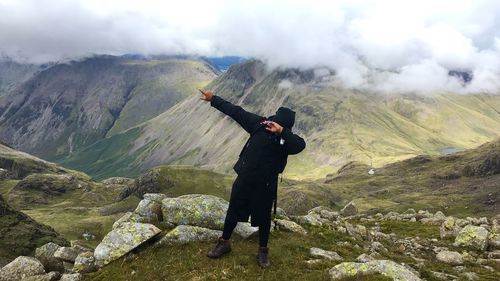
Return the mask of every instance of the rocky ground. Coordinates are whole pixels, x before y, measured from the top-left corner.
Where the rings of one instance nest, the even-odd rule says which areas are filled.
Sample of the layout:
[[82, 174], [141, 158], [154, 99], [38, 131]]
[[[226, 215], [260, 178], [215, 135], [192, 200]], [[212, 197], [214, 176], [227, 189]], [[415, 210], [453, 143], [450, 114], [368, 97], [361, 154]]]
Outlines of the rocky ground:
[[423, 210], [417, 211], [410, 209], [403, 213], [392, 212], [372, 215], [358, 212], [356, 205], [351, 202], [338, 212], [320, 206], [312, 209], [304, 216], [288, 216], [281, 208], [274, 223], [270, 242], [272, 266], [264, 270], [258, 268], [255, 259], [258, 229], [244, 222], [238, 225], [233, 238], [233, 252], [219, 260], [210, 260], [204, 255], [221, 233], [224, 217], [228, 204], [226, 200], [212, 195], [190, 194], [177, 197], [169, 197], [160, 193], [146, 193], [133, 212], [127, 213], [113, 224], [113, 228], [94, 249], [82, 246], [75, 242], [70, 246], [65, 247], [49, 243], [37, 249], [34, 257], [20, 256], [0, 270], [0, 280], [206, 280], [234, 279], [239, 280], [477, 280], [498, 280], [500, 276], [500, 226], [498, 217], [462, 218], [447, 216], [441, 212], [433, 213]]

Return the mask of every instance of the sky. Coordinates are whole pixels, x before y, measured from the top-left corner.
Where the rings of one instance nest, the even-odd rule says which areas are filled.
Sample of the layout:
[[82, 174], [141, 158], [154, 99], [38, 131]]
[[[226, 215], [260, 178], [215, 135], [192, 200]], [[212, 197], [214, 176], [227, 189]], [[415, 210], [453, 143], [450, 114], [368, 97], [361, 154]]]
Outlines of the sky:
[[[494, 0], [337, 0], [218, 0], [204, 1], [184, 0], [180, 1], [156, 0], [0, 0], [0, 55], [22, 62], [41, 63], [79, 59], [98, 54], [137, 54], [148, 55], [165, 54], [169, 55], [180, 54], [211, 56], [235, 55], [256, 58], [264, 61], [272, 68], [328, 68], [335, 71], [336, 78], [343, 87], [385, 91], [434, 92], [438, 91], [499, 93], [500, 83], [500, 1]], [[473, 79], [467, 83], [456, 76], [450, 76], [449, 71], [468, 72]]]

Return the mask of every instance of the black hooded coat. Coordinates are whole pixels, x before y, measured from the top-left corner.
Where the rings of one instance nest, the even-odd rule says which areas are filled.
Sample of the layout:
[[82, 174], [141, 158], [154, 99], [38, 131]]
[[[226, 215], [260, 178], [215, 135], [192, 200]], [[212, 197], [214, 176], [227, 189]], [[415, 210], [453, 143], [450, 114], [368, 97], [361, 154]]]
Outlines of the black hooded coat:
[[[211, 105], [233, 119], [251, 135], [240, 152], [239, 159], [233, 167], [238, 176], [233, 185], [227, 216], [236, 221], [248, 221], [250, 215], [252, 226], [258, 226], [271, 220], [271, 209], [273, 200], [277, 198], [277, 188], [278, 174], [284, 171], [288, 155], [300, 153], [305, 147], [305, 141], [291, 130], [295, 121], [295, 112], [285, 107], [280, 107], [276, 114], [267, 118], [245, 111], [242, 107], [234, 105], [220, 97], [213, 95]], [[283, 130], [280, 136], [268, 131], [260, 122], [270, 120], [282, 125]]]

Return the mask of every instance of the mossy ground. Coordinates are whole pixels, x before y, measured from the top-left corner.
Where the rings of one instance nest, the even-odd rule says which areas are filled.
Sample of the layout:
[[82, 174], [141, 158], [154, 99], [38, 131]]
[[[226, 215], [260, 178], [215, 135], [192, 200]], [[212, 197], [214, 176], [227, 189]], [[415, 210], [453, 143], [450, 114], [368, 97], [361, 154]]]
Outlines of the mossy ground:
[[[269, 245], [272, 265], [267, 269], [261, 269], [256, 263], [256, 253], [259, 239], [255, 237], [245, 240], [235, 235], [232, 238], [232, 252], [221, 259], [213, 260], [206, 257], [206, 252], [213, 246], [212, 242], [196, 242], [185, 245], [167, 246], [156, 248], [145, 245], [136, 250], [130, 258], [117, 260], [96, 273], [85, 275], [84, 280], [88, 281], [107, 280], [283, 280], [329, 280], [328, 270], [338, 263], [325, 260], [309, 266], [305, 261], [314, 258], [309, 255], [310, 247], [317, 247], [327, 250], [335, 251], [347, 261], [354, 261], [356, 257], [363, 253], [367, 253], [367, 248], [371, 242], [355, 240], [349, 236], [332, 231], [326, 227], [319, 227], [309, 226], [307, 236], [277, 231], [271, 234]], [[404, 263], [416, 268], [427, 281], [438, 281], [431, 272], [436, 271], [457, 275], [452, 266], [441, 263], [435, 260], [435, 254], [430, 252], [423, 255], [426, 260], [419, 267], [417, 262], [403, 252], [393, 250], [394, 246], [387, 242], [381, 241], [390, 251], [381, 253], [381, 259], [388, 259], [400, 263]], [[383, 231], [393, 231], [400, 238], [416, 235], [415, 230], [423, 227], [424, 231], [420, 234], [420, 238], [439, 238], [439, 229], [434, 226], [424, 226], [417, 222], [385, 222], [380, 224]], [[492, 264], [496, 271], [492, 272], [479, 265], [466, 263], [466, 269], [477, 273], [482, 280], [498, 280], [500, 276], [500, 268]], [[370, 275], [346, 280], [392, 280], [380, 275]], [[351, 244], [336, 244], [341, 241]], [[450, 241], [442, 241], [443, 246]]]

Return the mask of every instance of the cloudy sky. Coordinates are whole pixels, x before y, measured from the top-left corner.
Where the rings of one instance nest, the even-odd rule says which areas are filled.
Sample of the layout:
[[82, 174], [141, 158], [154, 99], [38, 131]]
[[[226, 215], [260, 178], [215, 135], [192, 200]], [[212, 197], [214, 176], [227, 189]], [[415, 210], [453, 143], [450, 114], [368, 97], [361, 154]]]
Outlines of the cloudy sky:
[[[310, 68], [327, 67], [335, 70], [340, 81], [346, 87], [376, 89], [394, 91], [430, 91], [485, 92], [498, 93], [500, 86], [500, 1], [494, 0], [324, 0], [275, 0], [271, 1], [255, 0], [170, 1], [140, 0], [0, 0], [0, 54], [21, 61], [38, 63], [80, 58], [96, 54], [192, 54], [216, 56], [225, 55], [237, 55], [259, 58], [273, 67], [291, 67]], [[450, 70], [471, 73], [473, 80], [465, 84], [458, 78], [448, 75]]]

